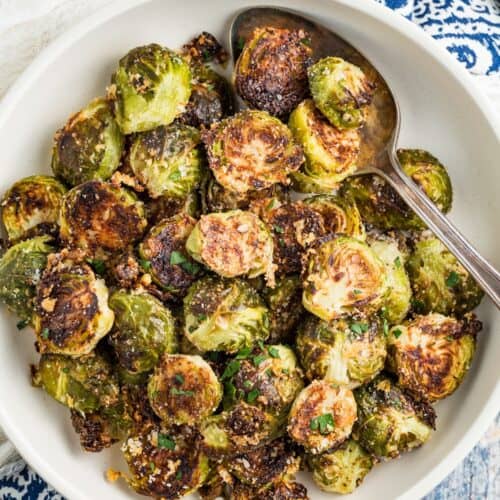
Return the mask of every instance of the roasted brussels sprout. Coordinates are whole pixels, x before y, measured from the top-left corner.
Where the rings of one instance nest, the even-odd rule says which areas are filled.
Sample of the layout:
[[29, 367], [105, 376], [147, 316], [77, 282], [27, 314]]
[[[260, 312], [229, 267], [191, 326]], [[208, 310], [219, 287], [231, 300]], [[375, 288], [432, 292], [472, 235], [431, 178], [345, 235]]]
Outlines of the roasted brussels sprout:
[[337, 387], [329, 382], [316, 380], [302, 390], [294, 402], [290, 411], [288, 423], [288, 433], [292, 439], [302, 446], [310, 453], [319, 454], [336, 447], [342, 443], [351, 433], [353, 425], [356, 420], [356, 402], [351, 390], [341, 387]]
[[186, 214], [192, 216], [190, 217], [198, 218], [200, 214], [201, 208], [200, 198], [196, 190], [191, 192], [184, 198], [162, 197], [146, 200], [145, 205], [146, 218], [151, 225], [157, 224], [164, 219], [172, 217], [179, 214]]
[[358, 420], [353, 435], [360, 445], [371, 454], [381, 458], [395, 458], [401, 453], [420, 446], [429, 439], [432, 431], [435, 427], [435, 412], [429, 404], [423, 401], [416, 401], [407, 393], [403, 391], [388, 377], [381, 375], [367, 385], [359, 388], [354, 392], [358, 408]]
[[191, 73], [188, 63], [172, 51], [157, 44], [152, 44], [134, 48], [120, 60], [118, 68], [112, 77], [112, 83], [108, 89], [108, 97], [113, 103], [116, 119], [123, 133], [128, 134], [150, 130], [162, 125], [169, 125], [179, 115], [183, 112], [189, 100], [191, 93]]
[[374, 464], [373, 458], [353, 439], [349, 439], [339, 448], [334, 451], [324, 453], [320, 455], [310, 456], [308, 461], [313, 473], [313, 478], [316, 484], [324, 491], [335, 493], [344, 494], [352, 493], [362, 482], [365, 477], [370, 471]]
[[278, 278], [274, 288], [267, 288], [261, 293], [269, 310], [270, 324], [270, 334], [267, 342], [271, 344], [282, 343], [291, 343], [295, 335], [295, 328], [300, 319], [305, 313], [302, 303], [302, 295], [301, 282], [298, 276], [292, 275]]
[[308, 86], [307, 67], [311, 62], [312, 52], [309, 36], [304, 30], [291, 30], [272, 27], [263, 27], [255, 29], [245, 44], [236, 64], [234, 74], [234, 81], [237, 93], [253, 108], [266, 111], [275, 116], [284, 118], [308, 95]]
[[273, 257], [273, 239], [265, 224], [253, 213], [239, 210], [235, 210], [226, 212], [203, 215], [190, 234], [186, 243], [186, 248], [193, 258], [221, 276], [229, 278], [246, 275], [251, 278], [261, 275], [265, 275], [268, 282], [272, 285], [274, 280]]
[[147, 224], [142, 203], [138, 201], [132, 192], [108, 183], [97, 181], [91, 181], [75, 187], [66, 194], [63, 203], [60, 220], [60, 235], [63, 241], [70, 246], [82, 249], [89, 257], [106, 258], [112, 253], [122, 250], [140, 238]]
[[177, 118], [178, 122], [198, 128], [202, 126], [208, 127], [213, 123], [219, 121], [233, 113], [233, 102], [232, 91], [229, 84], [226, 79], [204, 64], [196, 63], [191, 66], [193, 75], [192, 90], [191, 96], [184, 113]]
[[292, 480], [279, 480], [274, 483], [258, 488], [236, 481], [230, 489], [230, 494], [226, 497], [232, 500], [252, 500], [256, 499], [265, 500], [310, 500], [305, 486]]
[[341, 197], [334, 195], [317, 195], [305, 199], [304, 203], [322, 216], [326, 233], [337, 234], [343, 234], [364, 241], [366, 237], [365, 230], [359, 211], [353, 199], [349, 195]]
[[204, 161], [199, 147], [200, 135], [197, 129], [186, 125], [173, 124], [167, 127], [162, 126], [140, 134], [136, 134], [131, 145], [128, 161], [132, 170], [137, 178], [146, 188], [152, 199], [161, 196], [184, 198], [192, 191], [198, 187], [203, 175]]
[[304, 161], [302, 150], [294, 141], [290, 130], [279, 120], [262, 111], [246, 110], [211, 126], [211, 129], [201, 134], [207, 150], [209, 165], [218, 183], [230, 191], [244, 194], [248, 191], [265, 189], [277, 183], [288, 184], [288, 174], [297, 170]]
[[30, 237], [43, 234], [56, 235], [58, 231], [59, 212], [66, 189], [61, 183], [51, 176], [35, 175], [20, 180], [11, 187], [4, 196], [1, 203], [2, 219], [9, 241], [13, 242]]
[[379, 237], [375, 238], [370, 238], [369, 244], [372, 249], [384, 264], [387, 277], [388, 291], [385, 301], [384, 318], [391, 324], [396, 324], [402, 321], [406, 316], [410, 308], [412, 293], [409, 279], [405, 269], [406, 259], [405, 253], [399, 249], [397, 240], [389, 237]]
[[157, 415], [166, 423], [178, 425], [186, 424], [191, 425], [197, 424], [210, 415], [216, 410], [222, 398], [222, 387], [216, 375], [208, 363], [199, 356], [195, 355], [169, 354], [164, 356], [156, 367], [148, 383], [148, 395], [151, 406]]
[[39, 352], [44, 353], [58, 353], [77, 357], [91, 352], [97, 344], [111, 329], [114, 321], [114, 313], [108, 306], [108, 291], [103, 279], [97, 279], [91, 268], [81, 260], [82, 255], [78, 252], [70, 253], [65, 249], [61, 253], [50, 255], [44, 272], [37, 286], [37, 294], [35, 300], [34, 326], [37, 337]]
[[41, 271], [46, 267], [47, 256], [55, 250], [50, 244], [51, 240], [49, 236], [40, 236], [18, 243], [7, 250], [0, 260], [0, 301], [4, 302], [9, 310], [16, 314], [23, 322], [31, 323], [34, 306], [34, 299], [36, 295], [36, 288], [41, 276]]
[[381, 308], [387, 294], [387, 281], [384, 265], [367, 244], [350, 237], [341, 236], [321, 242], [308, 252], [305, 270], [303, 300], [303, 304], [306, 309], [320, 318], [326, 321], [353, 314], [370, 315]]
[[316, 240], [325, 234], [325, 230], [322, 216], [317, 212], [300, 201], [282, 204], [275, 199], [268, 200], [264, 199], [253, 204], [252, 208], [268, 226], [271, 230], [274, 242], [273, 260], [278, 274], [300, 273], [302, 266], [302, 258], [305, 250]]
[[356, 130], [341, 130], [331, 125], [328, 121], [315, 107], [311, 100], [305, 100], [290, 114], [289, 125], [295, 139], [303, 148], [305, 156], [305, 163], [301, 170], [292, 172], [293, 186], [298, 192], [323, 193], [328, 193], [337, 188], [342, 181], [354, 173], [357, 168], [356, 162], [360, 149], [360, 133]]
[[353, 388], [366, 383], [373, 379], [384, 367], [386, 355], [386, 344], [384, 335], [379, 321], [375, 319], [370, 320], [342, 319], [333, 320], [329, 323], [320, 320], [313, 316], [309, 316], [300, 326], [296, 341], [298, 356], [309, 380], [324, 379], [337, 385]]
[[71, 186], [77, 185], [90, 180], [107, 180], [119, 166], [124, 146], [124, 138], [112, 113], [110, 103], [105, 99], [100, 98], [93, 101], [86, 107], [71, 117], [64, 127], [55, 134], [52, 155], [52, 169], [55, 175]]
[[163, 498], [174, 500], [181, 498], [200, 487], [209, 475], [209, 460], [197, 444], [195, 438], [181, 434], [171, 435], [169, 429], [158, 426], [148, 426], [140, 432], [132, 435], [126, 440], [122, 448], [131, 476], [123, 475], [131, 487], [138, 493], [156, 498]]
[[462, 315], [478, 306], [485, 294], [474, 280], [455, 258], [437, 238], [432, 235], [424, 234], [414, 245], [414, 249], [407, 263], [407, 268], [413, 291], [417, 312], [424, 314], [434, 312], [449, 315]]
[[123, 368], [132, 373], [140, 373], [149, 371], [154, 368], [162, 354], [175, 352], [177, 345], [174, 321], [171, 313], [159, 300], [147, 293], [138, 293], [121, 290], [113, 293], [109, 300], [109, 306], [115, 314], [114, 330], [109, 337], [109, 341], [113, 348], [118, 361]]
[[447, 397], [457, 389], [468, 371], [475, 351], [476, 335], [481, 329], [481, 323], [472, 315], [468, 315], [462, 320], [434, 313], [426, 316], [418, 316], [402, 325], [398, 325], [392, 328], [388, 337], [388, 352], [389, 368], [398, 376], [398, 384], [419, 397], [431, 402]]
[[182, 213], [173, 217], [163, 220], [151, 229], [139, 247], [140, 256], [147, 264], [147, 269], [156, 283], [161, 287], [173, 293], [183, 295], [194, 281], [200, 276], [202, 269], [189, 255], [185, 249], [185, 244], [197, 221], [187, 214]]
[[37, 368], [32, 367], [32, 379], [34, 386], [42, 388], [53, 398], [64, 405], [81, 413], [91, 412], [106, 407], [112, 407], [119, 402], [119, 388], [118, 381], [109, 362], [103, 357], [94, 353], [87, 356], [83, 356], [77, 359], [57, 354], [42, 354]]
[[309, 87], [315, 104], [334, 126], [340, 129], [358, 128], [364, 123], [364, 106], [370, 104], [375, 86], [367, 77], [360, 68], [338, 57], [324, 57], [308, 68]]
[[[356, 201], [365, 222], [385, 230], [394, 229], [409, 230], [425, 228], [425, 224], [406, 204], [391, 186], [380, 177], [375, 175], [364, 175], [348, 179], [343, 187], [343, 192], [349, 192]], [[421, 150], [398, 150], [397, 155], [403, 169], [441, 211], [446, 214], [451, 208], [452, 196], [452, 188], [450, 179], [444, 166], [428, 152]]]
[[184, 333], [189, 341], [202, 352], [213, 351], [224, 351], [230, 353], [236, 352], [245, 347], [251, 347], [260, 340], [265, 341], [269, 334], [269, 318], [268, 311], [259, 295], [252, 287], [242, 280], [225, 280], [209, 276], [201, 279], [193, 284], [184, 300]]
[[302, 374], [297, 362], [296, 356], [291, 348], [281, 345], [269, 345], [265, 346], [261, 343], [258, 349], [247, 348], [240, 351], [234, 360], [228, 363], [221, 377], [225, 383], [225, 407], [231, 407], [237, 401], [242, 400], [261, 407], [268, 413], [281, 418], [286, 415], [292, 403], [303, 387]]

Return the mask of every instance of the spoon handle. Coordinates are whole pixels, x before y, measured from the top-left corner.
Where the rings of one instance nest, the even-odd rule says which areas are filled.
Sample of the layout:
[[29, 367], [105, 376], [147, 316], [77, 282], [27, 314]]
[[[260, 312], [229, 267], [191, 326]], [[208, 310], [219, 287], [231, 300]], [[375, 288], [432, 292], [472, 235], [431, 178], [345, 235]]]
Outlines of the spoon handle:
[[500, 310], [500, 273], [485, 259], [479, 253], [465, 238], [451, 222], [443, 215], [402, 169], [394, 151], [387, 156], [389, 161], [385, 162], [377, 169], [377, 173], [383, 176], [425, 223], [428, 227], [443, 243], [473, 277]]

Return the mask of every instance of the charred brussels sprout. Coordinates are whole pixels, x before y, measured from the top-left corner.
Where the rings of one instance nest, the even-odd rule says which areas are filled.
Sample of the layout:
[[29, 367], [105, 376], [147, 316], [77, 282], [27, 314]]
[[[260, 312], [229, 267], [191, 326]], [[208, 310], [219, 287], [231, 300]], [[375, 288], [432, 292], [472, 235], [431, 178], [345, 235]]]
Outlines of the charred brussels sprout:
[[341, 387], [337, 387], [326, 381], [320, 381], [316, 380], [302, 390], [294, 402], [290, 411], [288, 423], [288, 433], [293, 440], [304, 447], [309, 453], [318, 454], [336, 447], [342, 443], [351, 433], [353, 425], [356, 420], [356, 402], [351, 390]]
[[101, 356], [93, 353], [87, 356], [83, 356], [77, 359], [57, 354], [42, 354], [37, 368], [33, 368], [33, 384], [44, 389], [53, 398], [64, 405], [81, 413], [91, 412], [106, 407], [111, 407], [119, 402], [119, 388], [118, 381], [112, 370], [112, 366]]
[[75, 187], [66, 194], [61, 212], [60, 223], [60, 235], [63, 241], [70, 246], [82, 249], [89, 257], [106, 258], [113, 253], [124, 249], [141, 237], [147, 223], [144, 214], [143, 206], [131, 191], [107, 183], [96, 181], [91, 181]]
[[388, 351], [389, 367], [397, 375], [399, 385], [420, 397], [431, 402], [447, 397], [457, 389], [468, 371], [475, 351], [476, 335], [481, 329], [481, 324], [473, 315], [460, 320], [438, 314], [430, 314], [426, 316], [417, 316], [412, 320], [392, 328], [388, 337]]
[[0, 260], [0, 301], [4, 302], [9, 310], [16, 314], [24, 321], [31, 323], [34, 306], [34, 299], [36, 295], [36, 287], [41, 277], [42, 271], [46, 265], [48, 255], [55, 250], [50, 244], [51, 238], [44, 235], [18, 243], [7, 250]]
[[360, 133], [356, 130], [341, 130], [332, 126], [316, 108], [311, 100], [305, 100], [290, 114], [289, 126], [296, 140], [303, 148], [306, 161], [301, 170], [292, 173], [294, 188], [300, 192], [308, 192], [317, 193], [330, 192], [338, 187], [343, 180], [353, 174], [357, 168], [356, 162], [360, 149]]
[[142, 259], [148, 263], [148, 271], [159, 286], [173, 293], [183, 295], [201, 273], [201, 268], [189, 255], [185, 249], [185, 244], [197, 221], [187, 214], [179, 214], [173, 217], [163, 220], [151, 229], [139, 247], [139, 252]]
[[212, 277], [205, 277], [193, 284], [184, 300], [184, 332], [188, 340], [202, 352], [213, 351], [224, 351], [232, 354], [243, 348], [252, 346], [257, 342], [266, 340], [269, 334], [269, 320], [268, 311], [256, 291], [245, 282], [240, 280], [225, 280]]
[[361, 240], [366, 240], [365, 229], [358, 209], [353, 199], [349, 196], [321, 195], [305, 198], [304, 203], [322, 216], [326, 233], [337, 234], [343, 234]]
[[296, 341], [299, 358], [309, 380], [324, 379], [337, 385], [353, 388], [366, 383], [373, 379], [383, 368], [386, 356], [386, 344], [380, 323], [376, 320], [366, 321], [352, 319], [348, 320], [340, 319], [327, 323], [310, 315], [301, 326]]
[[55, 134], [52, 155], [52, 169], [55, 175], [72, 186], [91, 180], [107, 180], [119, 166], [124, 146], [124, 139], [114, 118], [108, 101], [104, 99], [96, 99], [85, 108], [72, 116], [62, 129]]
[[266, 111], [273, 115], [285, 118], [308, 93], [307, 68], [311, 61], [312, 51], [308, 34], [302, 30], [291, 30], [272, 27], [255, 28], [250, 38], [246, 42], [236, 64], [234, 78], [236, 90], [240, 97], [252, 107], [257, 109]]
[[137, 178], [146, 188], [151, 197], [167, 196], [181, 198], [185, 198], [188, 194], [199, 186], [202, 178], [204, 165], [202, 155], [199, 148], [200, 136], [198, 130], [186, 125], [174, 124], [167, 127], [162, 126], [135, 136], [130, 149], [129, 162], [131, 168]]
[[169, 125], [177, 116], [183, 112], [189, 100], [191, 93], [191, 72], [188, 64], [181, 57], [170, 50], [157, 44], [152, 44], [134, 48], [120, 60], [118, 68], [112, 77], [112, 84], [108, 90], [108, 96], [113, 103], [116, 119], [123, 133], [127, 134], [146, 131], [162, 125]]
[[454, 314], [462, 315], [478, 306], [482, 299], [484, 294], [475, 281], [456, 259], [436, 237], [424, 235], [420, 240], [415, 243], [413, 252], [408, 260], [407, 267], [418, 312], [423, 313], [435, 312], [447, 315]]
[[374, 465], [374, 460], [354, 439], [350, 439], [335, 451], [327, 452], [320, 455], [309, 457], [308, 461], [313, 474], [313, 478], [316, 484], [324, 491], [335, 493], [344, 494], [352, 493], [361, 483]]
[[[375, 175], [364, 175], [348, 179], [343, 188], [343, 192], [349, 192], [356, 201], [363, 217], [364, 221], [384, 230], [394, 229], [409, 230], [426, 228], [423, 221], [411, 210], [393, 188], [380, 177]], [[451, 208], [452, 194], [451, 182], [444, 166], [433, 156], [422, 150], [399, 150], [397, 154], [403, 169], [441, 211], [446, 214]]]
[[122, 448], [130, 472], [130, 476], [123, 474], [128, 483], [136, 492], [155, 498], [167, 498], [171, 500], [179, 499], [194, 491], [202, 485], [209, 475], [209, 464], [208, 459], [197, 444], [195, 439], [181, 434], [171, 435], [168, 429], [158, 426], [148, 426], [139, 432], [133, 434], [125, 442]]
[[356, 390], [355, 395], [358, 407], [358, 421], [353, 435], [364, 449], [376, 457], [395, 458], [401, 453], [419, 447], [429, 439], [434, 428], [435, 413], [432, 407], [426, 402], [417, 402], [408, 394], [404, 392], [388, 377], [381, 375], [369, 384]]
[[199, 356], [195, 355], [169, 354], [163, 356], [150, 378], [148, 386], [148, 395], [151, 406], [157, 415], [166, 423], [179, 425], [186, 424], [191, 425], [198, 424], [205, 418], [211, 415], [217, 408], [222, 398], [222, 387], [216, 375], [208, 363]]
[[349, 237], [339, 236], [339, 237], [325, 241], [309, 251], [305, 269], [303, 304], [305, 308], [323, 320], [330, 320], [353, 314], [368, 315], [380, 309], [384, 303], [387, 292], [387, 281], [384, 265], [367, 244]]
[[319, 110], [323, 113], [334, 126], [341, 129], [360, 127], [364, 121], [364, 114], [363, 107], [370, 104], [375, 86], [367, 77], [360, 68], [338, 57], [325, 57], [308, 68], [309, 87], [314, 101]]
[[300, 319], [305, 313], [302, 303], [301, 297], [302, 293], [300, 277], [291, 275], [293, 276], [285, 276], [278, 279], [274, 288], [266, 288], [262, 294], [269, 310], [270, 320], [270, 334], [268, 340], [269, 343], [291, 342], [295, 335], [295, 328]]
[[186, 245], [186, 249], [193, 258], [221, 276], [229, 278], [246, 275], [250, 278], [265, 274], [267, 280], [272, 284], [274, 276], [273, 262], [273, 240], [265, 224], [253, 213], [237, 210], [226, 212], [203, 215], [189, 236]]
[[72, 254], [64, 250], [60, 253], [50, 255], [47, 266], [37, 287], [37, 293], [35, 301], [35, 312], [33, 320], [40, 353], [58, 353], [76, 357], [90, 353], [101, 339], [110, 331], [114, 320], [114, 313], [108, 306], [108, 291], [103, 279], [97, 279], [91, 268], [81, 261], [81, 255], [76, 252]]
[[385, 301], [384, 318], [391, 324], [395, 324], [401, 322], [406, 316], [410, 308], [412, 293], [409, 279], [405, 269], [406, 257], [405, 253], [400, 250], [397, 241], [388, 237], [370, 239], [370, 246], [384, 264], [387, 277], [388, 291]]
[[218, 183], [230, 191], [241, 193], [268, 188], [277, 183], [288, 184], [288, 174], [297, 170], [303, 162], [304, 158], [301, 148], [295, 144], [290, 130], [278, 119], [271, 116], [267, 112], [252, 110], [246, 110], [211, 126], [210, 130], [203, 133], [203, 140], [207, 150], [209, 165]]
[[123, 368], [132, 373], [140, 373], [149, 371], [156, 365], [163, 352], [171, 353], [175, 351], [177, 346], [174, 321], [171, 313], [160, 301], [147, 293], [138, 293], [123, 291], [117, 291], [112, 294], [109, 300], [109, 306], [115, 314], [114, 329], [108, 340], [113, 347], [119, 363]]
[[62, 184], [53, 177], [41, 175], [36, 175], [22, 179], [14, 184], [6, 193], [1, 203], [2, 221], [10, 241], [13, 242], [33, 236], [44, 234], [56, 235], [58, 231], [59, 212], [66, 189]]
[[145, 205], [146, 218], [150, 224], [156, 224], [167, 218], [173, 217], [179, 214], [186, 214], [195, 218], [199, 217], [201, 207], [200, 198], [196, 190], [191, 192], [185, 198], [178, 198], [163, 196], [158, 198], [146, 200]]

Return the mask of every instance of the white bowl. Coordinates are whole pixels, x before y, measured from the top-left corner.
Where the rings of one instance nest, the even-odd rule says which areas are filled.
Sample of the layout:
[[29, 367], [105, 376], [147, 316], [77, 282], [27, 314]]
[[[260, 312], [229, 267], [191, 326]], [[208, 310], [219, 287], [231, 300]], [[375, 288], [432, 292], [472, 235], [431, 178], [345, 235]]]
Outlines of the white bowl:
[[[498, 167], [500, 148], [493, 113], [465, 70], [430, 38], [409, 22], [386, 9], [365, 0], [277, 0], [270, 3], [300, 10], [332, 27], [371, 58], [399, 97], [402, 113], [401, 147], [423, 147], [437, 155], [449, 168], [455, 191], [454, 207], [451, 217], [485, 255], [498, 267], [500, 263], [500, 244], [498, 227], [500, 174]], [[123, 0], [96, 14], [63, 36], [40, 55], [5, 97], [0, 108], [0, 191], [4, 192], [14, 181], [23, 176], [49, 170], [50, 149], [53, 133], [69, 116], [92, 98], [103, 93], [118, 59], [132, 47], [152, 42], [178, 47], [203, 29], [225, 40], [229, 22], [237, 10], [256, 3], [249, 0], [156, 0], [151, 2]], [[43, 477], [63, 494], [72, 499], [123, 499], [135, 496], [122, 482], [111, 484], [104, 479], [104, 471], [110, 466], [123, 466], [117, 446], [98, 454], [83, 453], [69, 421], [69, 412], [41, 391], [30, 386], [29, 364], [35, 361], [32, 331], [16, 331], [15, 319], [2, 312], [0, 319], [0, 402], [0, 424], [23, 456]], [[438, 405], [437, 431], [424, 447], [397, 460], [376, 467], [350, 499], [417, 498], [423, 496], [454, 468], [479, 439], [499, 409], [500, 397], [499, 372], [500, 335], [494, 333], [500, 323], [499, 314], [489, 300], [485, 300], [478, 312], [484, 323], [473, 367], [460, 389], [451, 397]], [[330, 498], [308, 482], [311, 498]]]

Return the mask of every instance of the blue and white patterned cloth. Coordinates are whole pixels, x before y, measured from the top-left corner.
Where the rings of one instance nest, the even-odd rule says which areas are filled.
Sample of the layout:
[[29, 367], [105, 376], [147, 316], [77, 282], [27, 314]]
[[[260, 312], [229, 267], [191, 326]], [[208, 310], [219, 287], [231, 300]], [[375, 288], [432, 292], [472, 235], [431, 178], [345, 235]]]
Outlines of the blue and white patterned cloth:
[[[376, 0], [403, 15], [421, 27], [441, 43], [474, 75], [489, 76], [499, 87], [500, 65], [500, 0]], [[62, 496], [56, 492], [49, 486], [21, 460], [0, 468], [0, 500], [46, 500], [50, 499], [63, 500]], [[447, 499], [479, 497], [484, 499], [492, 497], [487, 490], [479, 492], [476, 488], [474, 496], [470, 489], [465, 492], [463, 484], [456, 488], [444, 482], [427, 498], [432, 499]], [[498, 457], [490, 457], [488, 441], [483, 439], [460, 467], [465, 468], [475, 453], [483, 464], [491, 458], [496, 461]]]

